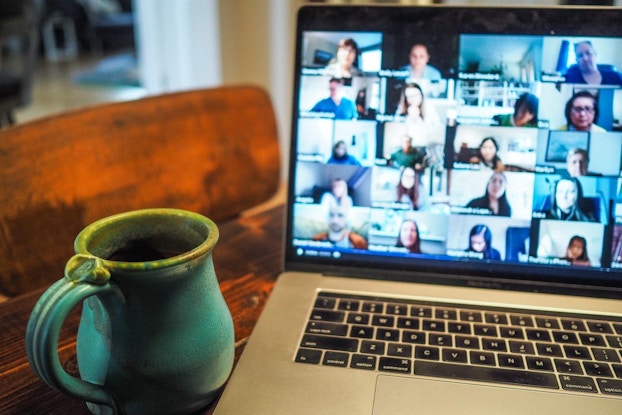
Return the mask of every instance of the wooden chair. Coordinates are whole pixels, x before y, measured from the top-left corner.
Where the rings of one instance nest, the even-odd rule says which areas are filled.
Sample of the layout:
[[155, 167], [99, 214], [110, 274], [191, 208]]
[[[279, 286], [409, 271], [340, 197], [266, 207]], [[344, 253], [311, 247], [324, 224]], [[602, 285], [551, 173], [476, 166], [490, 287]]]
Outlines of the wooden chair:
[[73, 254], [73, 239], [82, 228], [100, 218], [124, 211], [153, 207], [173, 207], [199, 212], [217, 221], [234, 217], [247, 209], [267, 200], [276, 192], [279, 182], [279, 146], [274, 112], [268, 95], [259, 88], [238, 86], [166, 94], [125, 102], [100, 105], [37, 120], [0, 131], [0, 293], [11, 296], [50, 284], [62, 277], [65, 262]]

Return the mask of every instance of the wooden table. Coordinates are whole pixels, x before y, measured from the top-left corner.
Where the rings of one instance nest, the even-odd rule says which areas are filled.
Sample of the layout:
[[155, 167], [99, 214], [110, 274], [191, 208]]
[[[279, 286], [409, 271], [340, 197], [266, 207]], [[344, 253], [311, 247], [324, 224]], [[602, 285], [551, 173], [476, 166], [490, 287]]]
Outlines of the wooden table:
[[[282, 268], [281, 260], [284, 207], [280, 206], [232, 221], [219, 224], [220, 239], [214, 251], [215, 268], [220, 282], [221, 289], [232, 313], [235, 327], [236, 341], [236, 363], [273, 287], [276, 278]], [[7, 415], [39, 414], [54, 415], [59, 414], [86, 415], [90, 414], [84, 402], [70, 398], [49, 387], [34, 374], [27, 360], [25, 348], [25, 330], [30, 313], [43, 290], [38, 290], [8, 300], [0, 304], [0, 414]], [[61, 362], [69, 373], [77, 375], [75, 344], [79, 319], [79, 310], [74, 310], [62, 329], [59, 344], [59, 354]], [[201, 413], [212, 414], [213, 405]]]

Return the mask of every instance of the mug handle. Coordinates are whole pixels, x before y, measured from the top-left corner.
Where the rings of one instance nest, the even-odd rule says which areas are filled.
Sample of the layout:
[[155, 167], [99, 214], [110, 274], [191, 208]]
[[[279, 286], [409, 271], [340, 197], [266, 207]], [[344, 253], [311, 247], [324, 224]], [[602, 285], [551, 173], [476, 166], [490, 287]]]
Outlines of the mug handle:
[[118, 412], [116, 403], [103, 386], [86, 381], [70, 375], [63, 369], [58, 354], [58, 342], [62, 325], [70, 311], [83, 300], [91, 296], [104, 293], [119, 292], [118, 288], [110, 283], [110, 273], [101, 259], [93, 256], [78, 254], [69, 259], [65, 268], [65, 277], [55, 283], [47, 290], [43, 294], [35, 306], [28, 322], [26, 334], [26, 349], [29, 361], [36, 374], [48, 385], [70, 396], [92, 403], [105, 405], [111, 407], [114, 413]]

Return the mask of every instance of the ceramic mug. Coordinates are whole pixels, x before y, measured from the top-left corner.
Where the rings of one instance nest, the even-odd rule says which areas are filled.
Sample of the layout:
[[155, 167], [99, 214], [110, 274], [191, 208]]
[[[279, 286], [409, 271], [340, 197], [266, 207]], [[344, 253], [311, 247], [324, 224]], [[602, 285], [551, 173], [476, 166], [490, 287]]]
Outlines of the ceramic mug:
[[[84, 400], [93, 414], [192, 414], [203, 408], [213, 400], [231, 372], [234, 354], [234, 335], [232, 317], [221, 293], [212, 262], [212, 251], [218, 239], [218, 229], [212, 221], [199, 214], [173, 209], [147, 209], [119, 214], [95, 222], [80, 232], [75, 241], [75, 254], [67, 263], [64, 277], [49, 288], [38, 301], [28, 323], [26, 338], [28, 358], [37, 375], [52, 387], [70, 396]], [[60, 329], [69, 312], [82, 301], [83, 305], [76, 346], [80, 379], [67, 374], [61, 366], [57, 351]]]

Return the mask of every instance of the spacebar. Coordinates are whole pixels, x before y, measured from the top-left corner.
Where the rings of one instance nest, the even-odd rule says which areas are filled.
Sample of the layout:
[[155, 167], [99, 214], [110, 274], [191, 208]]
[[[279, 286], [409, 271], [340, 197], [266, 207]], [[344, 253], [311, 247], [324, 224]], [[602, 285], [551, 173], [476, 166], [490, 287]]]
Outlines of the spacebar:
[[467, 380], [509, 384], [528, 386], [533, 386], [545, 388], [560, 389], [555, 375], [548, 373], [532, 372], [521, 370], [515, 370], [492, 367], [473, 366], [421, 361], [415, 361], [414, 374], [418, 375]]

